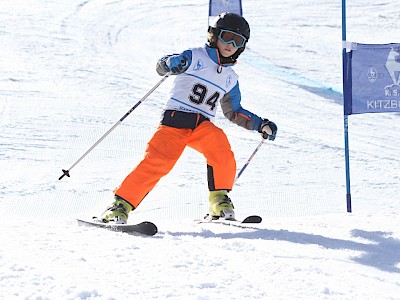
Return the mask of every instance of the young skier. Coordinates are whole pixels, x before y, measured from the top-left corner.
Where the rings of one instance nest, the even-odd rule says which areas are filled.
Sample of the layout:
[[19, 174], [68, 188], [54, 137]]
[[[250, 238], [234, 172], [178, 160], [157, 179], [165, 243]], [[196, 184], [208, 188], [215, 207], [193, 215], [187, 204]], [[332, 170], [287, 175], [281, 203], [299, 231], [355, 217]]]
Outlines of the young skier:
[[214, 219], [222, 218], [227, 219], [235, 219], [234, 207], [227, 193], [232, 189], [236, 171], [236, 164], [234, 156], [225, 133], [210, 121], [216, 116], [217, 105], [219, 101], [226, 118], [240, 126], [250, 130], [259, 131], [264, 139], [274, 140], [277, 132], [277, 126], [267, 119], [262, 118], [242, 108], [238, 77], [232, 68], [239, 56], [243, 52], [250, 37], [250, 29], [246, 20], [239, 15], [232, 13], [224, 13], [219, 15], [214, 25], [208, 28], [208, 42], [204, 47], [192, 48], [181, 53], [164, 56], [157, 63], [156, 70], [160, 76], [169, 73], [176, 75], [159, 127], [149, 142], [147, 146], [144, 158], [115, 191], [114, 201], [101, 216], [102, 222], [126, 223], [130, 212], [136, 208], [162, 177], [169, 173], [187, 145], [203, 154], [206, 159], [209, 194], [209, 216]]

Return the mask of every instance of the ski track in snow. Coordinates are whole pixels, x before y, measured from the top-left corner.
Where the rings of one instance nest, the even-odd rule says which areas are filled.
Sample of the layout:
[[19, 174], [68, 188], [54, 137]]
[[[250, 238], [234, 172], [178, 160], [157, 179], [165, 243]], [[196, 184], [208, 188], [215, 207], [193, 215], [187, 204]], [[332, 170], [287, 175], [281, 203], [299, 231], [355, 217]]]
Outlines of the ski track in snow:
[[[63, 169], [67, 169], [141, 98], [160, 78], [153, 69], [158, 57], [204, 44], [206, 38], [208, 1], [165, 1], [157, 3], [134, 0], [41, 1], [3, 0], [0, 9], [0, 169], [1, 244], [0, 249], [0, 299], [369, 299], [400, 299], [400, 240], [399, 221], [400, 159], [398, 155], [400, 135], [398, 114], [376, 114], [349, 116], [349, 123], [353, 214], [346, 213], [343, 131], [343, 111], [341, 103], [341, 1], [294, 3], [290, 1], [243, 1], [243, 11], [251, 26], [250, 48], [243, 53], [235, 69], [239, 75], [244, 107], [276, 122], [279, 128], [277, 141], [265, 143], [240, 178], [231, 194], [239, 218], [252, 214], [261, 214], [264, 222], [247, 229], [212, 224], [194, 225], [192, 221], [207, 213], [206, 167], [203, 157], [188, 148], [171, 173], [162, 180], [130, 218], [131, 222], [150, 220], [157, 224], [160, 233], [151, 238], [79, 226], [73, 218], [101, 213], [112, 198], [112, 190], [140, 160], [148, 140], [156, 128], [172, 79], [167, 80], [105, 140], [71, 171], [71, 177], [58, 181]], [[400, 24], [395, 1], [379, 2], [355, 0], [347, 5], [347, 40], [365, 43], [394, 43]], [[228, 135], [240, 169], [258, 144], [261, 137], [231, 124], [220, 113], [215, 121]]]

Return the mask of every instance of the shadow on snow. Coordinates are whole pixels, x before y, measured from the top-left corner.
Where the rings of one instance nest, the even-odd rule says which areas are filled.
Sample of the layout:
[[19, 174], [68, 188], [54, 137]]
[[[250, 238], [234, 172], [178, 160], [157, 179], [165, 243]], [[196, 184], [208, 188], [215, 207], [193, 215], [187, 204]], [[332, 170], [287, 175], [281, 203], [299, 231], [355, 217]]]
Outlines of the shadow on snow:
[[254, 239], [269, 240], [284, 241], [292, 243], [307, 245], [318, 245], [328, 249], [345, 249], [362, 252], [361, 256], [350, 258], [355, 262], [382, 270], [387, 272], [400, 273], [400, 269], [396, 266], [400, 261], [400, 240], [390, 237], [390, 232], [372, 232], [355, 229], [351, 231], [352, 237], [362, 238], [370, 241], [372, 243], [364, 243], [341, 239], [326, 237], [318, 235], [300, 232], [294, 232], [286, 230], [275, 230], [261, 229], [253, 227], [248, 227], [253, 232], [219, 233], [215, 233], [209, 230], [204, 230], [198, 233], [194, 232], [167, 232], [167, 234], [178, 237], [184, 235], [188, 235], [196, 237], [231, 239]]

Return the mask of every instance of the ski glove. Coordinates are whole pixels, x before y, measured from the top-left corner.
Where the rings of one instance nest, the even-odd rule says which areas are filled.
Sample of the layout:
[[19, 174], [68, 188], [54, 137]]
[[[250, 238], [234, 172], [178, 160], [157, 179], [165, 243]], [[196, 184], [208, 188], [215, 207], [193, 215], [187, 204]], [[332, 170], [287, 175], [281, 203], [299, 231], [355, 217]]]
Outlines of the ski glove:
[[262, 123], [260, 125], [258, 132], [261, 133], [261, 134], [264, 139], [268, 139], [272, 141], [274, 141], [278, 130], [276, 125], [274, 122], [270, 121], [267, 119], [263, 119]]
[[180, 55], [169, 55], [171, 56], [166, 56], [162, 58], [160, 62], [163, 67], [167, 72], [171, 72], [171, 74], [176, 75], [180, 74], [186, 71], [188, 67], [187, 59], [184, 56]]

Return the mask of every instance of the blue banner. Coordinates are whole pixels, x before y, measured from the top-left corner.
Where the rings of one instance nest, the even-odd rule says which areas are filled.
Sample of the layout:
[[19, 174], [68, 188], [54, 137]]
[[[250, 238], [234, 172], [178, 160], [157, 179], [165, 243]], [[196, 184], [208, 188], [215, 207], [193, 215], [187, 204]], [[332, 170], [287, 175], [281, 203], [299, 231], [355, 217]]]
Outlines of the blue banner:
[[242, 7], [241, 0], [210, 0], [209, 5], [209, 17], [216, 16], [224, 12], [229, 12], [239, 14], [237, 15], [242, 15]]
[[395, 112], [400, 112], [400, 44], [360, 44], [352, 43], [352, 49], [350, 53], [346, 53], [344, 60], [345, 67], [344, 76], [344, 109], [345, 115], [368, 113]]

